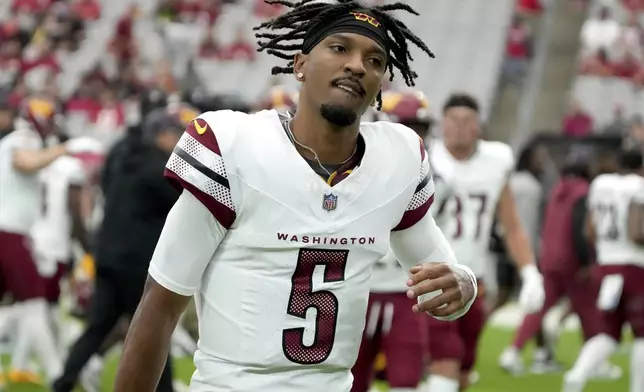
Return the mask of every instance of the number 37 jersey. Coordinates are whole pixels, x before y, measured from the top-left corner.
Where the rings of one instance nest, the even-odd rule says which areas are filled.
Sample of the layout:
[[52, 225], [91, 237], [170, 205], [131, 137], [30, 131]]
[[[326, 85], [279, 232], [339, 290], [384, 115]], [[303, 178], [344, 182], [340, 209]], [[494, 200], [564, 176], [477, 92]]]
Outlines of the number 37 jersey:
[[644, 247], [633, 243], [629, 238], [627, 232], [629, 209], [631, 202], [644, 203], [644, 178], [636, 174], [616, 174], [603, 174], [595, 178], [591, 184], [588, 197], [588, 203], [596, 239], [597, 260], [599, 264], [636, 264], [644, 266]]
[[478, 141], [476, 152], [467, 160], [456, 160], [440, 140], [430, 144], [430, 164], [434, 173], [437, 190], [441, 197], [431, 209], [436, 221], [450, 243], [459, 262], [470, 267], [476, 276], [480, 278], [486, 274], [485, 256], [488, 251], [492, 225], [501, 193], [513, 168], [514, 161], [512, 151], [508, 145], [498, 142]]
[[198, 198], [228, 231], [216, 251], [203, 276], [197, 297], [200, 331], [199, 349], [195, 358], [196, 368], [192, 391], [280, 392], [303, 391], [349, 391], [352, 379], [350, 370], [356, 359], [364, 325], [372, 266], [388, 252], [391, 231], [411, 227], [426, 214], [432, 202], [433, 188], [427, 157], [417, 136], [407, 128], [389, 123], [365, 123], [360, 126], [365, 148], [361, 163], [332, 187], [313, 171], [291, 143], [275, 111], [265, 111], [250, 115], [228, 111], [203, 113], [188, 127], [168, 163], [166, 175]]

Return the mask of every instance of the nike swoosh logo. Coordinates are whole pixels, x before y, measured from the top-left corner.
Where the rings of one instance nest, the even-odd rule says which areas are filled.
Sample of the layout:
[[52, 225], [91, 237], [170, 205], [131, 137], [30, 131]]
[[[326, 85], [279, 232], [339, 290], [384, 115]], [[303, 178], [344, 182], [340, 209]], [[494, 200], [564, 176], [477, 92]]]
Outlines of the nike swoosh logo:
[[195, 128], [198, 134], [200, 135], [204, 134], [207, 130], [207, 126], [201, 126], [195, 118], [194, 122]]

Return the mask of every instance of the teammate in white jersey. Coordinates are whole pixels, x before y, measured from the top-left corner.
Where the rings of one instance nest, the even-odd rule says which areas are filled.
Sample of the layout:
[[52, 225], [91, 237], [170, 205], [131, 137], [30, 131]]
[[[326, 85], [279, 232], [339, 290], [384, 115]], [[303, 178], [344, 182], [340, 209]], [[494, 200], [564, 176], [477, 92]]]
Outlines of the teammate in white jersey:
[[[14, 309], [18, 323], [16, 345], [25, 347], [30, 346], [37, 350], [49, 378], [57, 375], [61, 369], [60, 359], [55, 349], [51, 331], [46, 327], [48, 318], [45, 288], [46, 283], [39, 273], [31, 249], [30, 232], [37, 218], [42, 205], [42, 193], [38, 175], [39, 171], [66, 154], [97, 150], [100, 146], [97, 142], [84, 138], [71, 140], [65, 143], [44, 149], [44, 139], [53, 134], [56, 106], [49, 98], [39, 96], [26, 99], [21, 110], [21, 116], [16, 123], [16, 129], [0, 141], [0, 277], [4, 286], [13, 296], [16, 302]], [[12, 358], [14, 373], [27, 372], [28, 349], [24, 355]]]
[[[420, 299], [409, 311], [418, 313], [426, 311], [438, 318], [453, 319], [466, 312], [476, 293], [474, 277], [469, 268], [458, 265], [448, 244], [429, 213], [434, 187], [426, 154], [416, 133], [401, 125], [382, 122], [360, 124], [359, 119], [371, 102], [378, 102], [381, 81], [389, 67], [396, 67], [410, 84], [416, 75], [408, 68], [407, 39], [429, 52], [423, 43], [389, 14], [389, 10], [410, 8], [402, 3], [367, 9], [352, 1], [337, 3], [303, 2], [285, 5], [292, 10], [260, 26], [269, 30], [258, 34], [261, 48], [294, 61], [285, 67], [274, 67], [273, 73], [293, 72], [301, 86], [296, 115], [282, 118], [274, 111], [264, 111], [251, 115], [230, 111], [208, 112], [195, 119], [185, 132], [167, 166], [167, 176], [184, 191], [168, 217], [150, 266], [148, 285], [129, 330], [115, 383], [115, 391], [149, 392], [155, 389], [176, 321], [192, 295], [196, 295], [200, 336], [190, 391], [286, 392], [317, 391], [348, 392], [352, 383], [351, 369], [357, 356], [365, 319], [372, 266], [391, 248], [410, 275], [400, 278], [408, 284], [407, 296]], [[302, 44], [283, 44], [303, 37]]]
[[593, 278], [600, 287], [597, 306], [602, 315], [602, 332], [588, 340], [584, 345], [574, 366], [565, 376], [563, 392], [582, 392], [587, 381], [609, 357], [616, 352], [624, 324], [629, 323], [634, 336], [631, 354], [631, 392], [644, 391], [644, 310], [644, 229], [644, 192], [643, 161], [641, 151], [622, 152], [620, 173], [602, 174], [595, 178], [591, 184], [588, 197], [588, 205], [590, 213], [588, 217], [588, 232], [596, 247], [597, 268], [593, 272]]
[[[473, 97], [465, 94], [454, 94], [445, 103], [443, 109], [443, 140], [430, 144], [430, 162], [439, 186], [449, 190], [441, 202], [435, 206], [435, 218], [455, 252], [457, 260], [471, 268], [479, 280], [479, 294], [483, 294], [483, 278], [488, 268], [483, 255], [487, 254], [492, 225], [496, 213], [505, 233], [505, 243], [515, 263], [520, 267], [523, 284], [519, 300], [527, 312], [534, 312], [541, 308], [544, 298], [542, 278], [536, 267], [532, 248], [519, 220], [514, 201], [507, 181], [514, 165], [512, 152], [509, 146], [499, 142], [488, 142], [480, 139], [479, 104]], [[428, 390], [434, 392], [454, 392], [469, 386], [469, 374], [475, 364], [478, 342], [486, 317], [484, 298], [476, 301], [466, 316], [455, 323], [446, 323], [429, 318], [429, 352], [432, 359], [429, 370]]]
[[83, 220], [81, 208], [82, 192], [85, 181], [85, 173], [82, 162], [77, 158], [69, 156], [63, 156], [41, 171], [41, 181], [44, 192], [44, 199], [41, 215], [31, 231], [35, 250], [41, 257], [39, 268], [41, 274], [46, 280], [46, 298], [50, 305], [50, 312], [58, 333], [59, 348], [62, 343], [61, 336], [62, 330], [60, 309], [57, 307], [60, 294], [60, 281], [70, 269], [69, 265], [72, 260], [72, 244], [75, 239], [86, 254], [89, 250], [87, 234]]
[[[367, 392], [374, 378], [374, 367], [374, 363], [385, 363], [386, 369], [383, 373], [392, 392], [415, 390], [424, 376], [427, 354], [426, 317], [408, 311], [414, 300], [407, 297], [405, 281], [407, 274], [391, 251], [388, 254], [375, 265], [370, 282], [370, 295], [365, 328], [358, 358], [352, 370], [354, 382], [351, 392]], [[430, 130], [431, 120], [428, 101], [420, 91], [411, 90], [398, 92], [390, 91], [383, 94], [382, 112], [389, 118], [414, 130], [421, 139], [425, 140]], [[376, 361], [377, 355], [381, 355], [380, 361]]]

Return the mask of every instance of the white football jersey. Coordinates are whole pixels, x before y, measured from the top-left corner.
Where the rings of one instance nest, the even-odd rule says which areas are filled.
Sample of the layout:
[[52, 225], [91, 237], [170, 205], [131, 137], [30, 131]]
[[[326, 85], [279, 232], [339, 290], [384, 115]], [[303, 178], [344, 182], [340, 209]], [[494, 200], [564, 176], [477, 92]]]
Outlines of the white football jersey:
[[72, 239], [71, 241], [72, 218], [69, 206], [69, 188], [73, 185], [82, 185], [85, 181], [85, 175], [82, 162], [74, 157], [64, 156], [59, 158], [41, 172], [41, 179], [44, 192], [44, 201], [41, 215], [32, 230], [32, 235], [36, 248], [58, 262], [66, 262], [71, 259]]
[[[290, 142], [276, 111], [264, 111], [251, 115], [228, 111], [202, 113], [187, 129], [168, 163], [166, 175], [198, 198], [228, 231], [204, 273], [196, 298], [200, 332], [199, 349], [195, 356], [196, 369], [191, 386], [191, 391], [230, 392], [350, 391], [352, 382], [351, 369], [356, 359], [364, 327], [371, 271], [374, 264], [388, 252], [390, 232], [411, 227], [428, 211], [434, 191], [427, 157], [416, 134], [404, 126], [385, 122], [363, 123], [360, 129], [366, 148], [361, 162], [343, 181], [331, 186], [315, 173]], [[176, 273], [182, 275], [180, 261]]]
[[450, 243], [459, 262], [470, 267], [476, 276], [482, 278], [486, 275], [486, 255], [489, 251], [489, 245], [491, 230], [500, 196], [514, 165], [513, 153], [508, 145], [498, 142], [478, 141], [477, 149], [473, 156], [466, 160], [456, 160], [441, 141], [432, 142], [429, 153], [431, 167], [437, 182], [437, 187], [444, 187], [449, 190], [439, 205], [434, 206], [432, 211], [437, 223]]
[[[402, 293], [408, 290], [406, 283], [408, 276], [408, 271], [404, 270], [391, 250], [389, 250], [385, 256], [375, 264], [372, 273], [370, 284], [370, 291], [376, 293]], [[441, 193], [441, 188], [440, 184], [435, 184], [435, 192], [432, 205], [434, 209], [438, 200], [437, 198]]]
[[389, 250], [385, 256], [374, 265], [370, 285], [370, 291], [376, 293], [397, 293], [406, 292], [408, 289], [406, 282], [409, 272], [404, 270], [391, 250]]
[[588, 197], [588, 204], [596, 236], [596, 244], [597, 260], [599, 264], [636, 264], [644, 266], [644, 247], [633, 242], [629, 238], [627, 232], [629, 206], [633, 200], [644, 203], [644, 178], [636, 174], [603, 174], [595, 178], [591, 184]]
[[36, 150], [43, 147], [43, 140], [37, 132], [27, 129], [19, 129], [12, 132], [0, 140], [0, 230], [18, 234], [28, 235], [30, 230], [37, 219], [41, 207], [42, 199], [38, 173], [28, 174], [22, 173], [16, 170], [13, 165], [13, 152], [20, 149], [31, 149]]

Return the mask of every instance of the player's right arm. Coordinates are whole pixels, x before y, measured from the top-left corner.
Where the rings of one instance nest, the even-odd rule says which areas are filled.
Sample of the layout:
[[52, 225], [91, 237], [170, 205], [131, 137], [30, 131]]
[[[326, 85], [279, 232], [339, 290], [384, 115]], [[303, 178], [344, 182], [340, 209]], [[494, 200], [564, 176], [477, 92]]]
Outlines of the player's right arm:
[[87, 137], [82, 137], [71, 139], [65, 143], [47, 148], [42, 148], [42, 142], [35, 133], [31, 134], [24, 133], [16, 136], [17, 140], [15, 147], [12, 150], [13, 154], [12, 159], [13, 166], [17, 171], [25, 173], [34, 173], [46, 167], [62, 156], [68, 154], [76, 154], [86, 152], [102, 152], [103, 146], [97, 140]]
[[150, 264], [148, 282], [136, 313], [131, 324], [116, 378], [115, 392], [151, 392], [155, 389], [167, 357], [171, 336], [181, 315], [191, 298], [198, 290], [205, 270], [235, 217], [235, 211], [222, 155], [217, 137], [203, 117], [208, 116], [210, 123], [225, 124], [231, 128], [230, 121], [217, 112], [206, 114], [190, 123], [166, 166], [166, 176], [176, 185], [183, 189], [182, 194], [169, 213]]
[[390, 243], [391, 249], [402, 267], [409, 270], [410, 278], [407, 283], [410, 288], [407, 294], [410, 298], [417, 298], [420, 304], [414, 306], [415, 311], [426, 311], [436, 318], [443, 320], [453, 320], [462, 316], [469, 310], [477, 295], [476, 277], [470, 269], [458, 263], [446, 238], [436, 224], [429, 210], [434, 200], [435, 190], [428, 158], [422, 140], [420, 140], [420, 175], [416, 183], [416, 189], [400, 221], [393, 229], [390, 235]]
[[168, 215], [151, 262], [149, 275], [143, 295], [132, 321], [125, 343], [115, 382], [115, 392], [151, 392], [155, 390], [168, 354], [172, 334], [181, 315], [199, 286], [204, 272], [219, 244], [226, 234], [226, 230], [194, 195], [185, 189]]
[[25, 133], [24, 135], [16, 135], [17, 141], [16, 146], [13, 151], [12, 162], [14, 168], [18, 171], [24, 173], [33, 173], [38, 171], [49, 165], [57, 159], [67, 153], [67, 148], [63, 145], [54, 146], [49, 148], [41, 148], [41, 142], [36, 135], [29, 135]]

